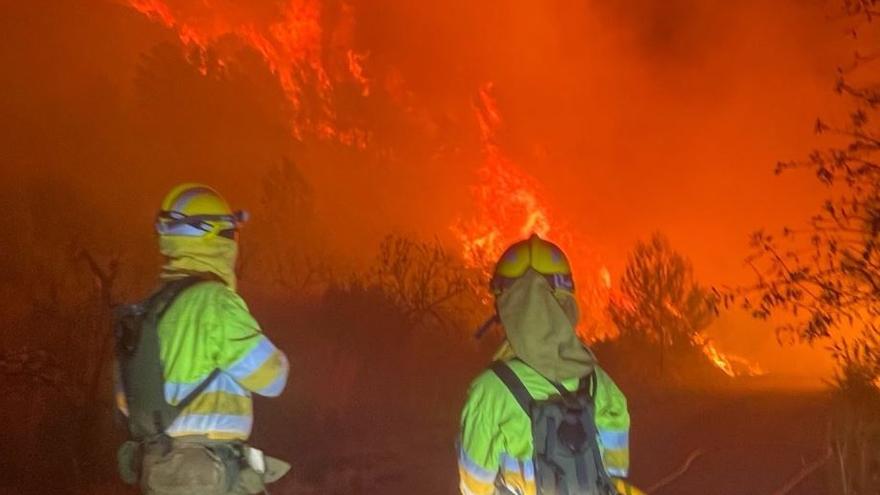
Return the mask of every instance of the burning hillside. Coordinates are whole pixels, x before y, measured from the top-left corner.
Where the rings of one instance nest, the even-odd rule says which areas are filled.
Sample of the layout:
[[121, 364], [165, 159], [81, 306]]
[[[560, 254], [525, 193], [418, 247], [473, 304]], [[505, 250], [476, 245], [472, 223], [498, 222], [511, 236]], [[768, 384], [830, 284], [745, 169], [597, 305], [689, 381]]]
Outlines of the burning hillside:
[[[503, 124], [503, 119], [494, 96], [492, 83], [486, 83], [479, 91], [474, 110], [479, 126], [484, 162], [477, 172], [477, 184], [472, 187], [472, 198], [475, 204], [474, 218], [457, 222], [452, 228], [462, 245], [463, 256], [467, 263], [483, 270], [488, 281], [493, 264], [509, 244], [536, 234], [563, 244], [571, 260], [577, 277], [578, 295], [582, 309], [595, 320], [607, 322], [604, 313], [610, 282], [610, 274], [607, 268], [595, 262], [595, 255], [589, 251], [589, 246], [578, 243], [574, 234], [558, 227], [561, 222], [551, 226], [549, 207], [539, 182], [522, 171], [501, 149], [496, 140], [496, 133]], [[588, 341], [611, 334], [607, 324], [588, 329], [582, 325], [579, 329]]]
[[307, 132], [325, 139], [335, 139], [352, 146], [364, 147], [367, 139], [363, 131], [353, 128], [340, 128], [333, 98], [335, 85], [342, 83], [357, 86], [363, 96], [369, 95], [370, 87], [362, 66], [366, 56], [342, 45], [348, 35], [344, 32], [353, 21], [351, 9], [342, 3], [340, 9], [337, 30], [329, 34], [338, 38], [329, 54], [325, 47], [324, 38], [327, 34], [322, 27], [322, 5], [316, 0], [294, 0], [268, 5], [257, 2], [237, 5], [233, 2], [218, 5], [170, 0], [127, 0], [131, 7], [176, 32], [183, 46], [198, 51], [200, 64], [207, 58], [216, 57], [216, 63], [221, 67], [236, 54], [227, 44], [240, 44], [258, 53], [277, 79], [296, 117], [291, 126], [295, 137], [302, 138]]
[[[604, 339], [614, 339], [619, 332], [608, 318], [608, 305], [612, 297], [619, 302], [624, 300], [624, 296], [613, 288], [611, 274], [607, 267], [596, 261], [596, 256], [589, 249], [589, 243], [583, 237], [562, 228], [553, 228], [548, 205], [539, 182], [525, 173], [505, 155], [497, 143], [496, 133], [504, 121], [492, 92], [493, 84], [488, 82], [479, 91], [474, 110], [479, 126], [484, 162], [478, 173], [478, 183], [472, 187], [472, 197], [476, 207], [475, 217], [458, 223], [452, 228], [462, 245], [464, 259], [469, 265], [482, 269], [487, 279], [491, 273], [492, 265], [508, 245], [534, 234], [559, 242], [567, 249], [577, 277], [577, 293], [581, 308], [590, 317], [588, 322], [583, 321], [578, 330], [586, 342]], [[744, 375], [749, 376], [763, 374], [761, 367], [741, 357], [722, 352], [703, 331], [693, 333], [692, 343], [703, 352], [708, 361], [730, 377]]]
[[[488, 366], [500, 331], [476, 344], [471, 330], [491, 312], [490, 270], [504, 248], [535, 233], [561, 246], [571, 261], [582, 315], [578, 336], [591, 347], [607, 374], [600, 397], [611, 399], [599, 438], [617, 444], [611, 456], [623, 461], [631, 438], [631, 480], [642, 488], [698, 494], [782, 493], [783, 478], [826, 459], [827, 424], [825, 400], [802, 387], [835, 376], [825, 346], [778, 345], [772, 319], [756, 321], [745, 304], [720, 305], [713, 287], [742, 287], [754, 280], [745, 259], [754, 229], [776, 232], [810, 218], [830, 189], [804, 174], [772, 175], [775, 161], [810, 156], [820, 178], [829, 179], [825, 164], [847, 167], [845, 156], [874, 157], [872, 91], [847, 84], [850, 44], [825, 2], [703, 2], [699, 0], [422, 2], [409, 0], [61, 0], [6, 2], [1, 22], [0, 199], [6, 221], [0, 233], [0, 383], [9, 466], [0, 477], [0, 493], [122, 493], [114, 457], [125, 433], [113, 419], [114, 360], [123, 363], [131, 341], [114, 347], [113, 335], [151, 337], [137, 317], [115, 326], [114, 317], [172, 279], [202, 283], [189, 275], [219, 275], [227, 285], [200, 285], [219, 301], [216, 311], [182, 310], [181, 317], [156, 322], [160, 364], [179, 393], [197, 383], [196, 370], [222, 370], [184, 416], [209, 437], [236, 435], [295, 465], [269, 492], [285, 494], [367, 493], [447, 495], [456, 489], [454, 438], [462, 438], [462, 420], [468, 389]], [[831, 440], [835, 470], [862, 465], [874, 447], [855, 429]], [[811, 154], [816, 116], [838, 121], [856, 138], [852, 148]], [[867, 341], [838, 378], [876, 378], [876, 340]], [[811, 296], [798, 287], [807, 271], [786, 272], [789, 291], [770, 282], [764, 303]], [[878, 253], [874, 222], [857, 222], [865, 253]], [[862, 99], [864, 111], [848, 115], [832, 90], [838, 75], [837, 90]], [[579, 376], [589, 358], [568, 330], [564, 345], [574, 351]], [[176, 200], [161, 200], [175, 184], [207, 184], [185, 189]], [[846, 251], [843, 276], [866, 263]], [[175, 343], [211, 344], [210, 353], [173, 348]], [[201, 359], [165, 370], [166, 364], [196, 353]], [[288, 364], [290, 381], [264, 372]], [[791, 268], [803, 252], [785, 253], [778, 260]], [[242, 336], [227, 344], [227, 325], [240, 327]], [[844, 1], [849, 8], [870, 8], [872, 1]], [[868, 49], [856, 61], [877, 68]], [[834, 306], [835, 291], [813, 293]], [[823, 493], [800, 485], [787, 493]], [[251, 404], [260, 391], [276, 397]]]
[[[331, 9], [316, 0], [295, 0], [247, 5], [195, 3], [172, 0], [127, 0], [132, 8], [175, 32], [184, 48], [196, 52], [194, 63], [203, 64], [211, 58], [221, 69], [236, 57], [235, 46], [243, 46], [258, 53], [277, 80], [294, 115], [291, 127], [295, 137], [301, 139], [307, 135], [338, 141], [356, 148], [368, 146], [368, 132], [360, 128], [341, 125], [338, 117], [344, 109], [339, 108], [334, 96], [338, 85], [356, 86], [359, 97], [367, 98], [371, 93], [370, 81], [365, 70], [366, 54], [354, 50], [351, 45], [355, 14], [352, 6], [341, 2]], [[541, 182], [525, 173], [499, 145], [496, 135], [505, 122], [495, 98], [494, 82], [488, 82], [477, 88], [472, 109], [477, 121], [483, 161], [476, 174], [477, 182], [471, 189], [475, 212], [472, 218], [458, 221], [452, 229], [462, 247], [462, 254], [467, 264], [487, 272], [506, 246], [533, 233], [552, 239], [565, 247], [576, 269], [579, 299], [582, 308], [597, 325], [581, 325], [579, 330], [586, 341], [612, 338], [618, 333], [608, 318], [606, 309], [612, 289], [612, 275], [593, 248], [590, 240], [570, 227], [571, 222], [551, 217], [551, 203]], [[703, 349], [707, 357], [728, 375], [736, 374], [735, 368], [756, 373], [756, 368], [740, 358], [725, 355], [702, 333], [695, 344]], [[332, 22], [327, 20], [328, 11], [335, 15]]]

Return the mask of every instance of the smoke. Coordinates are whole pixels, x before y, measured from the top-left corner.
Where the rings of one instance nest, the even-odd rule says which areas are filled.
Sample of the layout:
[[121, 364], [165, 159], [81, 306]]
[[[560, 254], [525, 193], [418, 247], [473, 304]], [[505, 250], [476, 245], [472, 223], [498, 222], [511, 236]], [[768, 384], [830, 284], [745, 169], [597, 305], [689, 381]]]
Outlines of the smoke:
[[[834, 66], [847, 58], [843, 26], [828, 21], [825, 4], [806, 0], [725, 2], [642, 0], [635, 2], [408, 2], [286, 0], [192, 2], [180, 0], [4, 2], [0, 59], [2, 179], [6, 189], [48, 180], [69, 186], [73, 197], [88, 198], [106, 232], [105, 244], [124, 243], [134, 259], [151, 250], [150, 219], [165, 189], [182, 180], [209, 181], [243, 207], [259, 204], [263, 176], [289, 159], [312, 186], [322, 242], [348, 258], [364, 257], [387, 231], [396, 229], [453, 238], [450, 226], [476, 212], [470, 193], [484, 159], [480, 124], [473, 111], [481, 89], [489, 81], [504, 123], [493, 137], [499, 150], [540, 186], [556, 221], [588, 241], [615, 278], [635, 240], [660, 229], [694, 262], [696, 276], [706, 284], [747, 282], [750, 273], [742, 263], [749, 231], [805, 220], [824, 194], [809, 177], [772, 177], [775, 160], [803, 156], [812, 146], [811, 123], [837, 104], [831, 91]], [[738, 352], [765, 358], [779, 353], [769, 329], [733, 315], [735, 322], [719, 326], [718, 342]]]

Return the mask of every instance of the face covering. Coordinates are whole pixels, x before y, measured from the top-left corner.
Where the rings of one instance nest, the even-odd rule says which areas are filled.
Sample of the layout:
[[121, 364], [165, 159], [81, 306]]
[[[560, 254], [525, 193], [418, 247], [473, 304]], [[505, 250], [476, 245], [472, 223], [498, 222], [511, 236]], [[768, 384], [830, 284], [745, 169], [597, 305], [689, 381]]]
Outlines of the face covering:
[[222, 237], [202, 237], [172, 236], [159, 236], [160, 251], [166, 260], [159, 279], [166, 280], [184, 277], [188, 275], [210, 272], [216, 275], [225, 282], [227, 286], [235, 291], [236, 285], [235, 265], [238, 254], [238, 246], [236, 241]]
[[575, 330], [578, 320], [578, 308], [575, 298], [566, 291], [554, 290], [543, 276], [533, 270], [529, 270], [497, 298], [497, 310], [508, 340], [495, 357], [503, 359], [516, 356], [546, 378], [557, 382], [572, 378], [580, 378], [591, 373], [596, 362], [595, 356], [587, 349], [576, 335]]

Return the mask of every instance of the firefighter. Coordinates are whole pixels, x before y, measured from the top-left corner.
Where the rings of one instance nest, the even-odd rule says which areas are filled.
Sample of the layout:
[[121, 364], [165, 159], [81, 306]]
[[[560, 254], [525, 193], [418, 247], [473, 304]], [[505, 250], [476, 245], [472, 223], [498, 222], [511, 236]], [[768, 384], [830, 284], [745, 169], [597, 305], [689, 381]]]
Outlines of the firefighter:
[[509, 247], [497, 263], [491, 283], [498, 318], [507, 336], [491, 368], [477, 377], [470, 386], [461, 417], [459, 443], [460, 492], [465, 495], [485, 495], [509, 493], [528, 495], [602, 495], [639, 492], [624, 482], [629, 463], [628, 438], [630, 419], [624, 394], [598, 365], [593, 354], [574, 333], [579, 317], [570, 265], [564, 253], [555, 245], [534, 235]]
[[165, 260], [161, 270], [159, 287], [147, 301], [126, 308], [117, 315], [117, 405], [127, 418], [131, 438], [120, 451], [120, 469], [126, 481], [139, 484], [144, 494], [159, 495], [181, 494], [204, 495], [263, 493], [264, 484], [280, 477], [290, 467], [245, 444], [253, 424], [252, 394], [277, 398], [285, 388], [289, 367], [285, 355], [264, 335], [236, 290], [236, 267], [239, 227], [247, 215], [233, 211], [218, 193], [206, 185], [186, 183], [174, 188], [165, 198], [155, 223], [160, 251]]

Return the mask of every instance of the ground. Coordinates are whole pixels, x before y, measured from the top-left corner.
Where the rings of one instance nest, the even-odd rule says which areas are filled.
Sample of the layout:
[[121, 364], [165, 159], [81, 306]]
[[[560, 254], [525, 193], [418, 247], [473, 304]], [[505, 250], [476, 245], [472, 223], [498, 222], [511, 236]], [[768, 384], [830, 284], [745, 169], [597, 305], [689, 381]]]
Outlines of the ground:
[[[659, 394], [632, 400], [632, 480], [646, 489], [680, 468], [688, 457], [698, 449], [703, 451], [683, 474], [653, 493], [684, 495], [772, 495], [805, 466], [823, 455], [827, 426], [827, 402], [825, 393], [815, 390], [789, 390], [760, 383], [737, 387], [723, 392], [682, 392]], [[451, 415], [446, 419], [429, 424], [420, 423], [415, 417], [412, 423], [358, 431], [332, 441], [338, 448], [338, 454], [307, 462], [294, 460], [300, 470], [272, 490], [272, 494], [397, 494], [452, 495], [457, 493], [454, 442], [457, 418]], [[800, 495], [824, 494], [824, 470], [819, 470], [789, 493]], [[307, 456], [309, 449], [295, 449]]]
[[[773, 390], [745, 388], [725, 393], [684, 394], [633, 408], [632, 451], [632, 478], [641, 486], [650, 487], [683, 465], [690, 455], [699, 448], [703, 452], [683, 475], [654, 494], [771, 495], [808, 464], [824, 455], [828, 427], [826, 394], [816, 391]], [[800, 495], [824, 494], [824, 471], [820, 470], [790, 492]]]
[[[815, 389], [772, 386], [766, 380], [710, 391], [647, 392], [628, 389], [632, 419], [632, 481], [646, 489], [678, 470], [697, 449], [702, 452], [682, 475], [652, 493], [659, 495], [772, 495], [806, 465], [823, 456], [828, 426], [828, 393]], [[317, 421], [293, 407], [298, 401], [293, 388], [280, 399], [261, 399], [256, 402], [257, 425], [252, 443], [294, 464], [292, 472], [269, 490], [274, 495], [335, 495], [384, 494], [457, 495], [456, 453], [454, 449], [460, 400], [426, 406], [421, 413], [395, 419], [370, 407], [350, 410], [334, 421]], [[64, 449], [32, 449], [33, 443], [7, 434], [3, 439], [14, 447], [18, 467], [0, 477], [0, 493], [21, 494], [61, 493], [117, 494], [133, 493], [116, 480], [112, 458], [105, 463], [106, 479], [100, 486], [73, 492], [65, 476], [44, 477], [52, 465], [50, 457], [67, 458]], [[788, 493], [799, 495], [825, 495], [825, 470], [820, 469]], [[21, 402], [16, 408], [8, 409], [10, 422], [28, 417]], [[44, 437], [35, 440], [51, 446]]]

